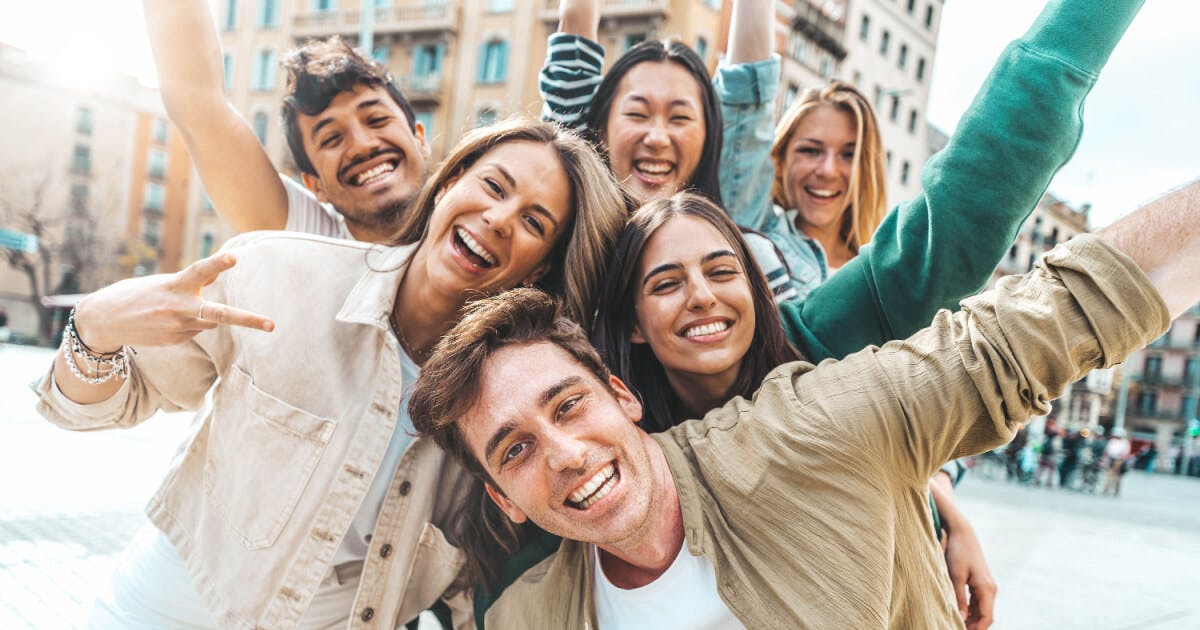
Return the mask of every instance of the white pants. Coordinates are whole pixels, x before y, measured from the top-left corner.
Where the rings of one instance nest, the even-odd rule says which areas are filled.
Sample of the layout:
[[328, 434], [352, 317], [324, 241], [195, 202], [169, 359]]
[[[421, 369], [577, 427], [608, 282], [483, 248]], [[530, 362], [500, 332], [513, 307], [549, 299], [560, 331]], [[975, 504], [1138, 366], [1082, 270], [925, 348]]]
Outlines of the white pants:
[[[205, 607], [192, 583], [184, 562], [164, 534], [148, 523], [138, 533], [125, 552], [124, 558], [114, 573], [107, 588], [99, 594], [89, 615], [87, 626], [90, 630], [162, 629], [215, 629], [219, 626]], [[324, 582], [298, 627], [303, 629], [344, 628], [351, 612], [359, 580], [355, 578], [340, 584], [332, 575]]]

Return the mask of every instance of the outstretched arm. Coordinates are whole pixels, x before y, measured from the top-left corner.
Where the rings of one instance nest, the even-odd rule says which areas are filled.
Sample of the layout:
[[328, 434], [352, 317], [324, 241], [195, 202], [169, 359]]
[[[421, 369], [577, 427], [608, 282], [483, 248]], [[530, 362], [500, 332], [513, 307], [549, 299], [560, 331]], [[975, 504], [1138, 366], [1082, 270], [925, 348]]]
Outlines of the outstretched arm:
[[1029, 31], [1005, 50], [944, 150], [932, 157], [922, 173], [923, 195], [894, 209], [855, 259], [809, 295], [805, 304], [785, 305], [783, 315], [790, 336], [814, 359], [844, 355], [866, 346], [908, 336], [928, 323], [938, 309], [955, 307], [959, 300], [981, 289], [1056, 172], [1073, 154], [1082, 132], [1081, 108], [1102, 67], [1143, 3], [1139, 0], [1115, 0], [1099, 11], [1087, 0], [1052, 0]]
[[145, 15], [164, 104], [171, 120], [180, 131], [215, 209], [235, 230], [283, 229], [287, 221], [287, 194], [274, 166], [252, 130], [225, 95], [221, 51], [208, 2], [201, 0], [144, 0]]
[[559, 31], [551, 35], [548, 41], [546, 61], [539, 74], [539, 91], [543, 99], [542, 119], [571, 128], [582, 128], [584, 117], [602, 77], [604, 49], [598, 42], [599, 0], [561, 0]]

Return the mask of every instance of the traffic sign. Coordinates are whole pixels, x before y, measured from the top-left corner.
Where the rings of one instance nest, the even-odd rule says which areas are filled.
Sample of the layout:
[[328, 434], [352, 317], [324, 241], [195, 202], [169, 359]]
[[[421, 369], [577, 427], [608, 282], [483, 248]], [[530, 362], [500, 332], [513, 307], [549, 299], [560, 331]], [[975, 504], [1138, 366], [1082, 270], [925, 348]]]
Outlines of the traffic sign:
[[34, 235], [19, 232], [3, 228], [0, 228], [0, 248], [16, 250], [31, 254], [37, 253], [38, 249], [38, 237]]

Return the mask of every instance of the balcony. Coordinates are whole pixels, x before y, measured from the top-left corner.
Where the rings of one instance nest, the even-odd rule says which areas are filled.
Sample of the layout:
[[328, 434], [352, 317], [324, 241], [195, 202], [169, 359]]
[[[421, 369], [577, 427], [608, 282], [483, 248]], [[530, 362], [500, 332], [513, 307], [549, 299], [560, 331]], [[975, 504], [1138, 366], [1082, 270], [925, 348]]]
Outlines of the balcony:
[[[438, 3], [414, 2], [376, 9], [373, 29], [375, 35], [457, 32], [459, 7], [455, 2]], [[361, 10], [357, 8], [305, 12], [294, 17], [294, 37], [301, 39], [334, 35], [357, 35], [361, 28]]]
[[[648, 26], [654, 28], [669, 17], [669, 0], [601, 0], [601, 29], [605, 30], [613, 27], [612, 21], [624, 20], [635, 21], [650, 20]], [[540, 15], [542, 21], [556, 24], [559, 19], [559, 0], [543, 0]]]
[[415, 104], [441, 104], [442, 77], [440, 73], [424, 75], [407, 75], [396, 78], [402, 92], [409, 101]]
[[839, 63], [847, 56], [847, 52], [842, 43], [844, 36], [844, 22], [832, 19], [817, 7], [805, 0], [797, 0], [794, 4], [795, 15], [792, 21], [792, 29], [812, 40], [814, 44], [830, 53]]

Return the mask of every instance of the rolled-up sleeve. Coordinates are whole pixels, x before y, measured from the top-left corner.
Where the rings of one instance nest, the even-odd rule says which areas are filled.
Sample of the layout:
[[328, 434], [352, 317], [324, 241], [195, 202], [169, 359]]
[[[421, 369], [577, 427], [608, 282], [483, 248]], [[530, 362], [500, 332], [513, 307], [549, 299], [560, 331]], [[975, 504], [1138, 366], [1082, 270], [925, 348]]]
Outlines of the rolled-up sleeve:
[[777, 53], [768, 59], [740, 64], [720, 65], [712, 82], [722, 108], [723, 134], [719, 173], [721, 190], [727, 210], [737, 225], [760, 231], [773, 212], [770, 195], [774, 176], [774, 165], [770, 158], [775, 126], [775, 102], [780, 81], [781, 59]]

